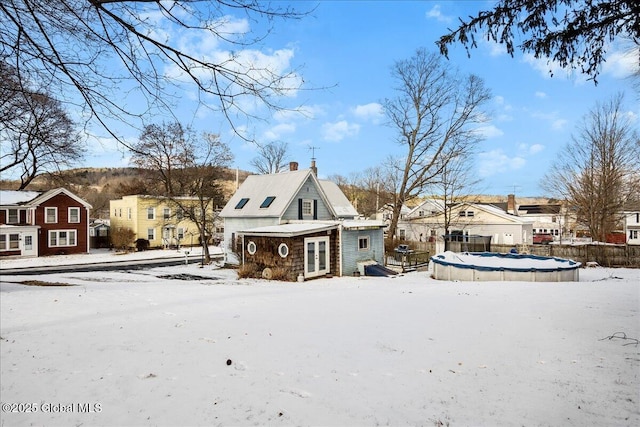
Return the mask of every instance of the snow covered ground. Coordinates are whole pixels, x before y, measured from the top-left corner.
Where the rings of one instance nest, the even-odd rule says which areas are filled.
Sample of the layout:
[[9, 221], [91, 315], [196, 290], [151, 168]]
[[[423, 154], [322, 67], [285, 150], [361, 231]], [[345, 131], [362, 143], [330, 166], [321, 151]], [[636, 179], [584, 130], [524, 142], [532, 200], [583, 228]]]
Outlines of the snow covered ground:
[[[237, 279], [234, 270], [185, 265], [141, 271], [56, 274], [0, 277], [1, 425], [282, 425], [567, 426], [640, 426], [640, 346], [635, 339], [640, 339], [640, 270], [595, 268], [580, 270], [580, 282], [542, 283], [514, 282], [447, 282], [430, 279], [428, 272], [415, 272], [392, 278], [348, 277], [289, 283]], [[75, 262], [108, 258], [112, 253], [77, 256]], [[19, 282], [35, 280], [72, 286], [28, 286]], [[44, 262], [64, 263], [63, 257], [30, 260], [32, 266]], [[1, 261], [2, 268], [16, 268], [24, 260]]]

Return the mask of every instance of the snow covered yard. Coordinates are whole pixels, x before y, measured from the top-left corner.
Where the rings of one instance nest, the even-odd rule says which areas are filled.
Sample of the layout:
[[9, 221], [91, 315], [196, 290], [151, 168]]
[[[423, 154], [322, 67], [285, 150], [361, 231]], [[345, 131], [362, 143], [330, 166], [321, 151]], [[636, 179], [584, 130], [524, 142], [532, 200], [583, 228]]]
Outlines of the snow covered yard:
[[[0, 286], [0, 308], [2, 425], [337, 425], [512, 426], [567, 425], [628, 426], [640, 424], [640, 347], [634, 339], [603, 339], [621, 331], [629, 338], [640, 339], [640, 270], [595, 268], [580, 270], [580, 282], [555, 283], [499, 282], [449, 282], [432, 280], [425, 271], [392, 278], [331, 278], [298, 283], [236, 280], [234, 271], [191, 265], [132, 272], [73, 273], [32, 276], [2, 276]], [[17, 283], [31, 279], [74, 286], [27, 286]], [[201, 277], [196, 280], [175, 279], [181, 273]], [[30, 409], [36, 413], [4, 412], [8, 409]], [[5, 403], [22, 403], [28, 406], [8, 407]]]

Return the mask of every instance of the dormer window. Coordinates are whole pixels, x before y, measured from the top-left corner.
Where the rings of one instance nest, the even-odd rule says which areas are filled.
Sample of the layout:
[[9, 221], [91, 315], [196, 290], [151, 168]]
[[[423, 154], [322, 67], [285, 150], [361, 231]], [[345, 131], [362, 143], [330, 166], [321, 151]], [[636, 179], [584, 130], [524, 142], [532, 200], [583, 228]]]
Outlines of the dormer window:
[[260, 208], [267, 208], [272, 204], [276, 197], [274, 196], [267, 196], [260, 206]]
[[237, 204], [235, 207], [235, 209], [241, 209], [248, 203], [249, 199], [250, 198], [242, 198]]

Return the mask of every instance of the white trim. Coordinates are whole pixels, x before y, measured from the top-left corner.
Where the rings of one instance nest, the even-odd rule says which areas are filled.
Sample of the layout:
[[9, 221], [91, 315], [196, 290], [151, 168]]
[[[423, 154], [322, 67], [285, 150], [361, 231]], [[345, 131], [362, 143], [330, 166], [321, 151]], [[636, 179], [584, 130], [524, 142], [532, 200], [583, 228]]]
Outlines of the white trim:
[[[68, 217], [67, 222], [70, 223], [77, 224], [81, 223], [81, 211], [80, 207], [76, 207], [70, 206], [68, 208]], [[72, 210], [77, 210], [77, 221], [72, 221], [72, 216], [71, 214]]]
[[[49, 230], [47, 237], [47, 245], [49, 248], [72, 247], [78, 246], [78, 235], [77, 230], [73, 229], [67, 229], [63, 230]], [[60, 233], [67, 233], [66, 240], [66, 244], [60, 244]], [[51, 237], [54, 233], [56, 236], [56, 244], [52, 245]], [[68, 243], [71, 241], [70, 237], [72, 235], [74, 236], [74, 240], [73, 244]]]
[[[56, 207], [50, 207], [44, 206], [44, 223], [47, 224], [54, 224], [58, 223], [58, 208]], [[52, 221], [48, 221], [49, 217], [48, 212], [49, 208], [54, 210], [54, 220]]]

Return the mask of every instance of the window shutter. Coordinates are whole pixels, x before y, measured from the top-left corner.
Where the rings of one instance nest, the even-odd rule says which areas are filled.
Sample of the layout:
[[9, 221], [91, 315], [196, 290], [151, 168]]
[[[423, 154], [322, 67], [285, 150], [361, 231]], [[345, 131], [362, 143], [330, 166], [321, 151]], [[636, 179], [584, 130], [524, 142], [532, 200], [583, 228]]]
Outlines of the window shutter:
[[303, 219], [303, 201], [302, 199], [298, 199], [298, 219], [301, 220]]
[[318, 208], [318, 204], [316, 199], [314, 199], [313, 202], [313, 219], [316, 220], [318, 219], [317, 208]]

